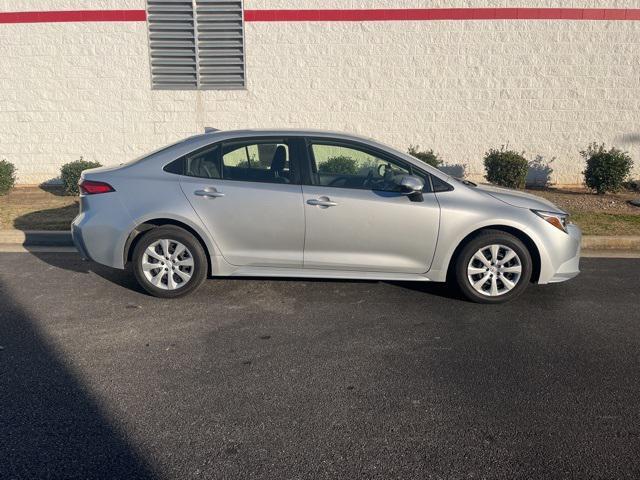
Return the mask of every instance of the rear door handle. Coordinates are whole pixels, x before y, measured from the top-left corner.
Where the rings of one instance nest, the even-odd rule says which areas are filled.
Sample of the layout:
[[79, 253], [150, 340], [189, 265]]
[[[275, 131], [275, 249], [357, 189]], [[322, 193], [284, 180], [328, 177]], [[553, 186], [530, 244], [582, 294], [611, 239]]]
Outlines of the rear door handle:
[[307, 204], [315, 206], [328, 207], [336, 206], [339, 204], [337, 203], [332, 201], [327, 197], [322, 197], [318, 199], [308, 199]]
[[205, 189], [203, 190], [198, 190], [194, 192], [195, 195], [210, 198], [224, 197], [226, 195], [225, 194], [214, 189], [208, 190], [210, 189]]

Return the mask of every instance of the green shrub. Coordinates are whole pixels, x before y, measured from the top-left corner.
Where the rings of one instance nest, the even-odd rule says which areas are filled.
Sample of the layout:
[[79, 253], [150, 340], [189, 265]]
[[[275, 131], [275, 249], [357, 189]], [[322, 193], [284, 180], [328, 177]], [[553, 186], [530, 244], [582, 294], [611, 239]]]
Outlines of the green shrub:
[[357, 164], [356, 160], [348, 156], [341, 155], [328, 158], [327, 160], [319, 164], [318, 168], [319, 172], [326, 173], [336, 174], [353, 175], [357, 175]]
[[78, 195], [79, 193], [78, 184], [82, 171], [92, 168], [102, 167], [102, 165], [97, 162], [84, 161], [81, 156], [79, 160], [68, 163], [62, 166], [61, 171], [61, 177], [63, 182], [64, 190], [67, 195]]
[[490, 183], [509, 188], [523, 188], [525, 185], [525, 181], [529, 165], [528, 161], [524, 158], [523, 154], [512, 150], [508, 150], [503, 146], [500, 150], [494, 149], [489, 150], [485, 155], [484, 160], [484, 165], [486, 173], [485, 177]]
[[414, 146], [410, 145], [408, 149], [408, 154], [436, 168], [438, 168], [443, 164], [443, 160], [432, 149], [421, 151], [419, 145]]
[[0, 195], [4, 195], [8, 193], [13, 187], [15, 183], [15, 166], [11, 163], [6, 160], [2, 160], [0, 163]]
[[604, 144], [599, 145], [594, 142], [585, 150], [580, 152], [581, 156], [586, 160], [586, 168], [583, 173], [586, 186], [599, 194], [603, 194], [607, 192], [616, 192], [621, 190], [633, 167], [633, 162], [628, 153], [613, 147], [607, 151]]

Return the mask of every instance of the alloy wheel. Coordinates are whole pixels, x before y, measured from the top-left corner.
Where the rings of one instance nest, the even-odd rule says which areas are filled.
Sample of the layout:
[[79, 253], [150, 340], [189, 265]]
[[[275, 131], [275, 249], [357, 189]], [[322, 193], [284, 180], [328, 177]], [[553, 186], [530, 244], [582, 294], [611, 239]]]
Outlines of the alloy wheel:
[[188, 248], [183, 244], [173, 239], [160, 239], [152, 243], [145, 249], [141, 259], [141, 265], [144, 275], [149, 282], [156, 287], [165, 290], [175, 290], [184, 287], [191, 279], [194, 272], [194, 260], [192, 255]]
[[473, 289], [484, 296], [495, 297], [503, 295], [514, 289], [520, 280], [522, 273], [522, 264], [521, 260], [517, 254], [512, 248], [499, 244], [492, 244], [480, 248], [471, 258], [467, 267], [467, 273], [468, 279]]

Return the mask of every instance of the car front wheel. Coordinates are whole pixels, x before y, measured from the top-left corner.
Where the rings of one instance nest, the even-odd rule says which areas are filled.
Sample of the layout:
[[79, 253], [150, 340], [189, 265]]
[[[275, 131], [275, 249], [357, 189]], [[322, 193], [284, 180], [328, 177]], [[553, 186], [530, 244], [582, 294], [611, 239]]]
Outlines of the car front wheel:
[[486, 230], [477, 235], [462, 248], [456, 260], [455, 267], [455, 275], [457, 283], [463, 295], [474, 302], [483, 303], [502, 303], [513, 299], [523, 293], [530, 281], [532, 273], [532, 262], [530, 253], [524, 244], [516, 237], [506, 232], [495, 230]]
[[138, 282], [146, 291], [155, 296], [163, 298], [174, 298], [186, 295], [200, 286], [206, 277], [207, 273], [207, 264], [205, 252], [197, 239], [190, 233], [178, 227], [170, 226], [164, 226], [150, 230], [138, 241], [133, 254], [133, 271]]

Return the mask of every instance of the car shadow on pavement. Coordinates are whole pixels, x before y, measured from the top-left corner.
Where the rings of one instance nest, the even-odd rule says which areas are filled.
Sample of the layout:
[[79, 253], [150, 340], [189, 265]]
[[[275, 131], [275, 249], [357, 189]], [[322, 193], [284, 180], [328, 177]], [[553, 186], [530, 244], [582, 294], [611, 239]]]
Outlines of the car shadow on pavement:
[[92, 395], [69, 367], [67, 361], [44, 336], [32, 315], [14, 300], [7, 286], [0, 283], [0, 408], [0, 478], [92, 478], [120, 478], [155, 479], [156, 475], [123, 433], [113, 426]]
[[448, 283], [434, 282], [393, 282], [389, 281], [385, 283], [409, 290], [420, 292], [449, 299], [470, 302], [463, 297], [458, 288]]
[[76, 252], [62, 253], [44, 252], [40, 251], [36, 248], [32, 248], [25, 246], [29, 253], [43, 262], [53, 267], [77, 273], [93, 273], [110, 282], [127, 289], [140, 293], [147, 294], [137, 283], [132, 273], [128, 269], [122, 270], [108, 267], [95, 262], [82, 260]]
[[[42, 252], [31, 248], [30, 253], [37, 258], [53, 267], [79, 273], [93, 273], [112, 283], [135, 292], [150, 295], [138, 285], [130, 269], [122, 270], [107, 267], [91, 261], [82, 261], [76, 253], [65, 254]], [[300, 278], [296, 277], [209, 277], [206, 281], [218, 280], [229, 281], [262, 280], [277, 282], [310, 282], [325, 283], [329, 282], [336, 283], [375, 283], [379, 282], [405, 289], [411, 290], [449, 299], [466, 301], [459, 292], [457, 288], [444, 283], [428, 282], [413, 282], [343, 279]]]

